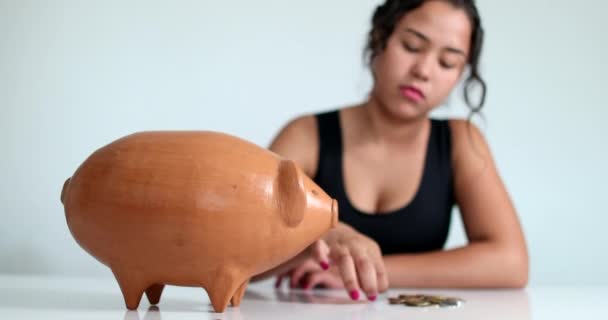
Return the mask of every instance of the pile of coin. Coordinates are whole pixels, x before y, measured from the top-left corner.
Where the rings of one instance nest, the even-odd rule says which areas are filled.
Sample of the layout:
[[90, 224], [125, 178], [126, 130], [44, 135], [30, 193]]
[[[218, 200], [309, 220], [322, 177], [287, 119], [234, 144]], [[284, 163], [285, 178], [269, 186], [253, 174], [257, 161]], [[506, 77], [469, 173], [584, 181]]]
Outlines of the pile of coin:
[[463, 299], [452, 297], [434, 296], [421, 294], [409, 295], [402, 294], [395, 297], [389, 297], [388, 299], [390, 304], [400, 304], [411, 307], [459, 307], [463, 305], [464, 301]]

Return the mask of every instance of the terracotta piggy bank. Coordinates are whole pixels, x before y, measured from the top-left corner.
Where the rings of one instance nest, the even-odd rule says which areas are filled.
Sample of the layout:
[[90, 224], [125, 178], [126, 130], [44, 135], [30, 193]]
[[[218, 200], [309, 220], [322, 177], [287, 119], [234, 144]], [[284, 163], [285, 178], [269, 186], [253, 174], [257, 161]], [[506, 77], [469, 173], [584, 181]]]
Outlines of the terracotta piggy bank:
[[144, 132], [126, 136], [94, 152], [64, 184], [61, 196], [69, 229], [81, 247], [111, 269], [121, 289], [127, 308], [136, 310], [144, 291], [152, 305], [158, 303], [164, 285], [204, 287], [216, 312], [223, 312], [228, 304], [238, 305], [251, 277], [274, 267], [296, 255], [319, 238], [338, 222], [338, 204], [304, 174], [294, 163], [252, 143], [223, 133], [204, 131], [178, 132]]

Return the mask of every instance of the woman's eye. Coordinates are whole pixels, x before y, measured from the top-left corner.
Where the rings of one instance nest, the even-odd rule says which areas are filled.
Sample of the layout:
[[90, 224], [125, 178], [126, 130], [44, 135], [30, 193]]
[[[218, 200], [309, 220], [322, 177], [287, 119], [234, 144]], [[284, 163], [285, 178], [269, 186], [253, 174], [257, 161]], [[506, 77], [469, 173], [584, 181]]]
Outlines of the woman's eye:
[[451, 64], [444, 61], [440, 61], [440, 66], [445, 69], [452, 69], [456, 67], [456, 64], [451, 63]]
[[410, 44], [406, 42], [403, 42], [403, 46], [407, 51], [412, 52], [419, 52], [420, 50], [420, 48], [416, 46]]

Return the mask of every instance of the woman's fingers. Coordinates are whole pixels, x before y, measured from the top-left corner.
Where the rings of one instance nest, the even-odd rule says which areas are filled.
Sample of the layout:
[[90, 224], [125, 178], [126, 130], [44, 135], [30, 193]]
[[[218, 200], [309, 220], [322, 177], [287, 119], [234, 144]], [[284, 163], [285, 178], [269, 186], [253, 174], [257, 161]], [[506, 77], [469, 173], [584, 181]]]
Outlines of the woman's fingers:
[[380, 250], [376, 244], [372, 242], [349, 239], [341, 243], [333, 243], [330, 249], [330, 256], [333, 262], [337, 264], [345, 287], [348, 293], [353, 300], [357, 300], [360, 295], [360, 290], [365, 293], [369, 300], [374, 301], [380, 292], [384, 292], [388, 287], [388, 282]]
[[303, 263], [299, 266], [295, 268], [291, 271], [290, 280], [290, 288], [306, 287], [308, 285], [304, 283], [306, 280], [305, 276], [309, 273], [321, 270], [316, 262], [310, 259], [308, 259]]
[[330, 249], [325, 241], [321, 239], [317, 241], [313, 244], [311, 248], [312, 252], [311, 253], [312, 257], [319, 265], [323, 270], [327, 270], [329, 267], [329, 253]]
[[275, 286], [275, 288], [280, 288], [281, 285], [283, 280], [284, 279], [289, 276], [289, 272], [281, 274], [276, 277]]
[[322, 286], [329, 289], [334, 289], [343, 288], [342, 280], [336, 275], [330, 272], [324, 271], [319, 271], [309, 275], [308, 282], [310, 288], [314, 288], [318, 286]]
[[352, 252], [353, 260], [361, 289], [365, 293], [369, 300], [373, 301], [377, 298], [378, 292], [377, 278], [377, 274], [375, 266], [375, 261], [372, 261], [371, 257], [364, 252], [364, 251], [360, 249], [358, 250], [353, 250]]
[[349, 250], [344, 246], [336, 246], [335, 248], [331, 248], [330, 257], [333, 262], [337, 264], [340, 271], [340, 273], [344, 286], [350, 297], [354, 300], [358, 300], [360, 296], [360, 289], [358, 279], [354, 262]]
[[382, 259], [381, 257], [379, 263], [376, 263], [375, 269], [376, 273], [378, 290], [379, 293], [382, 293], [388, 290], [389, 286], [388, 275], [385, 269], [385, 267]]

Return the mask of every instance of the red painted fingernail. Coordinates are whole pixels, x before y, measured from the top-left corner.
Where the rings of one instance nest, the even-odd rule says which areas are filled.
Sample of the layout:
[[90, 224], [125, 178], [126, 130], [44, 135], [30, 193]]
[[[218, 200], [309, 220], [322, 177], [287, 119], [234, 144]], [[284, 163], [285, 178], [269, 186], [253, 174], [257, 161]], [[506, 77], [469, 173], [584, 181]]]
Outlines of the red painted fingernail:
[[356, 290], [354, 290], [350, 292], [350, 296], [352, 300], [358, 300], [359, 298], [359, 292]]
[[304, 289], [308, 289], [310, 288], [310, 284], [306, 281], [302, 281], [301, 283], [301, 287]]
[[320, 265], [323, 270], [328, 270], [329, 268], [329, 264], [327, 262], [323, 261], [319, 263], [321, 264]]
[[370, 296], [367, 298], [371, 301], [375, 301], [377, 298], [377, 296], [375, 295], [371, 295], [373, 296]]

